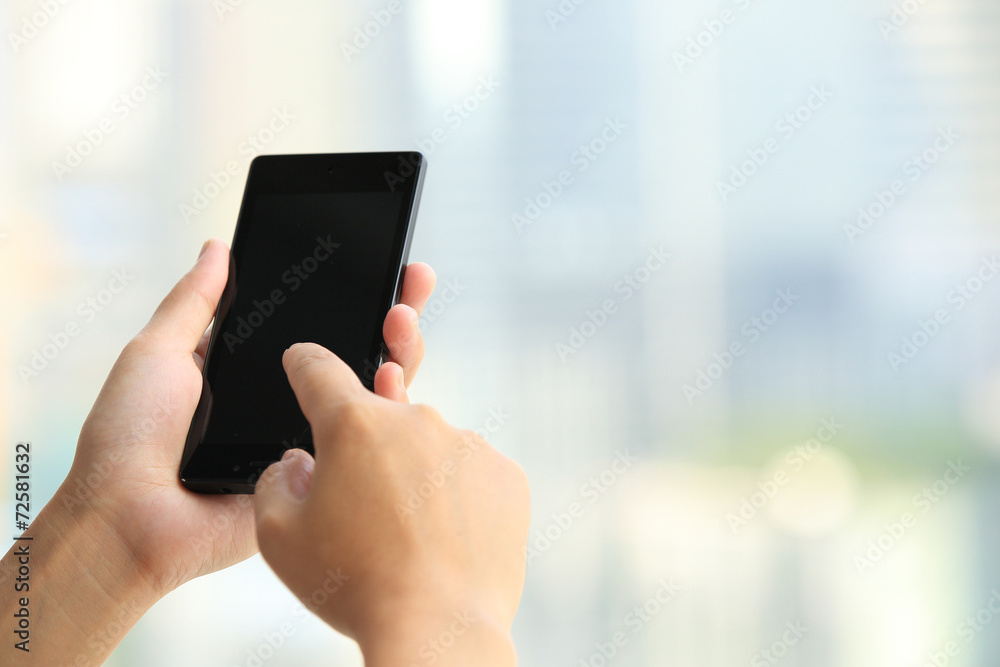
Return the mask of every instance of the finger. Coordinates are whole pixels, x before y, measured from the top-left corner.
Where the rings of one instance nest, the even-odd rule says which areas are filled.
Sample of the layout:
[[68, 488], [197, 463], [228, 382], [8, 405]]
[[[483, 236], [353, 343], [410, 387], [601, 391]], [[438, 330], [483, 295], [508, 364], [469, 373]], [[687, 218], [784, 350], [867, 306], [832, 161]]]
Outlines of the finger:
[[376, 371], [374, 382], [374, 392], [378, 395], [393, 401], [409, 404], [403, 377], [403, 371], [399, 365], [393, 362], [386, 362]]
[[161, 303], [144, 330], [167, 348], [189, 353], [193, 352], [213, 317], [228, 277], [229, 259], [228, 248], [224, 242], [213, 239], [206, 243], [194, 267], [179, 281]]
[[295, 509], [308, 495], [315, 463], [313, 457], [301, 449], [292, 449], [285, 452], [281, 460], [269, 466], [260, 477], [255, 485], [254, 506], [259, 529], [266, 521], [265, 517], [286, 518], [293, 514]]
[[339, 405], [348, 400], [363, 398], [369, 394], [361, 384], [355, 372], [339, 358], [327, 349], [312, 343], [298, 343], [286, 350], [282, 358], [283, 365], [302, 412], [309, 422], [315, 435], [329, 419], [333, 419]]
[[390, 310], [385, 319], [383, 327], [383, 337], [390, 354], [389, 360], [398, 364], [402, 368], [405, 387], [409, 386], [416, 374], [424, 355], [424, 341], [419, 329], [419, 321], [417, 313], [412, 307], [404, 304], [398, 304]]
[[400, 302], [413, 308], [417, 313], [421, 313], [436, 284], [436, 275], [434, 271], [428, 264], [419, 262], [407, 265], [405, 270]]

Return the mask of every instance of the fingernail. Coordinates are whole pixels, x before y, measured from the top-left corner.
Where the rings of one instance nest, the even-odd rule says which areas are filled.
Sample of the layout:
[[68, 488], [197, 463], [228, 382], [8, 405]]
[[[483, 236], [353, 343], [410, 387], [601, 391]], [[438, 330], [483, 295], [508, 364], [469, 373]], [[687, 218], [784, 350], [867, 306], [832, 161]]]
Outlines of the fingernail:
[[209, 239], [203, 245], [198, 256], [199, 261], [205, 253], [209, 246], [211, 245], [212, 241], [213, 240]]

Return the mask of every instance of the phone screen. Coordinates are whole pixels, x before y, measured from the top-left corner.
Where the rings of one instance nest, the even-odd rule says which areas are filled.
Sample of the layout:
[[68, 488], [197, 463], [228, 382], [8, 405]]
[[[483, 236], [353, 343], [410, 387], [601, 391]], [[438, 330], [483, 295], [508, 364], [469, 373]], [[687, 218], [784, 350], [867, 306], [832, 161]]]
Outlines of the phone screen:
[[229, 281], [220, 304], [204, 370], [202, 396], [189, 435], [181, 476], [187, 485], [200, 491], [198, 478], [227, 491], [248, 482], [288, 447], [312, 448], [312, 434], [286, 378], [281, 360], [284, 350], [296, 342], [317, 342], [345, 360], [369, 389], [383, 354], [382, 327], [386, 313], [398, 297], [419, 190], [420, 169], [415, 166], [409, 179], [385, 178], [386, 174], [407, 173], [393, 155], [402, 155], [413, 166], [413, 154], [366, 154], [327, 156], [269, 156], [258, 158], [251, 169], [232, 249]]

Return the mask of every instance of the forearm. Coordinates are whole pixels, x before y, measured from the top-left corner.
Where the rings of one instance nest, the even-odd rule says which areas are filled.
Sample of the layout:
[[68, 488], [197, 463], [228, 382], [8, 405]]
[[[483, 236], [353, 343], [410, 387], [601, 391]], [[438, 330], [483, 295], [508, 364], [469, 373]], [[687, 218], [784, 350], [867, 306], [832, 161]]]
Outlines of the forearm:
[[83, 667], [102, 664], [133, 625], [157, 599], [150, 584], [138, 570], [130, 553], [114, 530], [85, 503], [66, 504], [60, 491], [42, 510], [22, 537], [0, 561], [0, 624], [0, 636], [5, 638], [0, 647], [0, 664], [12, 664]]

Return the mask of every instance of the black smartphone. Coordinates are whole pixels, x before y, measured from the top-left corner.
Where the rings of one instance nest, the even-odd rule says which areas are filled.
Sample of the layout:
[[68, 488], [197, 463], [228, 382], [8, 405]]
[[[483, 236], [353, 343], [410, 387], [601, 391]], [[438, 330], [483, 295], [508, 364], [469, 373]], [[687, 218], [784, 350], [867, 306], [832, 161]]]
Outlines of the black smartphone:
[[375, 371], [387, 355], [382, 334], [384, 317], [399, 298], [426, 166], [425, 158], [417, 152], [385, 153], [257, 156], [251, 164], [231, 249], [229, 277], [218, 308], [205, 361], [201, 397], [190, 426], [180, 469], [180, 481], [190, 490], [206, 493], [251, 493], [261, 472], [291, 447], [312, 451], [312, 433], [291, 389], [281, 363], [283, 351], [296, 342], [312, 342], [325, 346], [349, 364], [367, 388], [372, 389]]

